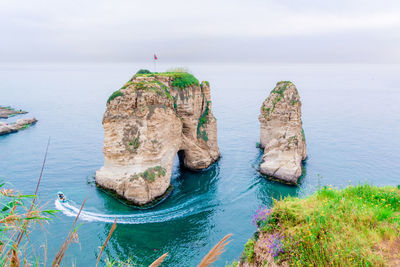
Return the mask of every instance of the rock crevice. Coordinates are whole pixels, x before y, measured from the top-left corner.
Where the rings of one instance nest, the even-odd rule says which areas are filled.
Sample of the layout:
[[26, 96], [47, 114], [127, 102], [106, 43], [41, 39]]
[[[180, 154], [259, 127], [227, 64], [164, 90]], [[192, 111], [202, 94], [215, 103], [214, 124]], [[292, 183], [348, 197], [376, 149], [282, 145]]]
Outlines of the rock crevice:
[[110, 96], [103, 119], [104, 133], [104, 166], [96, 172], [96, 183], [102, 187], [112, 190], [124, 198], [138, 205], [144, 205], [163, 195], [168, 189], [170, 185], [171, 169], [176, 154], [180, 151], [181, 160], [185, 167], [195, 170], [207, 168], [218, 159], [220, 154], [217, 143], [217, 125], [211, 110], [210, 88], [207, 82], [199, 83], [195, 77], [188, 73], [161, 73], [153, 74], [136, 75], [121, 88]]

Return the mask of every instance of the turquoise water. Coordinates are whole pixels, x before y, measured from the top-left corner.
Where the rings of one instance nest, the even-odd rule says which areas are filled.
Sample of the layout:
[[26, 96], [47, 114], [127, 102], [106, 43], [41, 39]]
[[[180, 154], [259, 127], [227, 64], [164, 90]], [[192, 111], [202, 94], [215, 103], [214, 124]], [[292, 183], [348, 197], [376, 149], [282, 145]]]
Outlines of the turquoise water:
[[[259, 205], [271, 205], [272, 199], [290, 195], [303, 197], [315, 191], [319, 184], [341, 187], [366, 182], [377, 185], [400, 185], [400, 65], [320, 65], [186, 64], [199, 79], [210, 81], [214, 112], [218, 125], [219, 146], [222, 156], [218, 163], [201, 172], [182, 170], [175, 163], [172, 180], [175, 190], [165, 202], [151, 210], [139, 211], [125, 206], [97, 189], [92, 183], [94, 172], [103, 165], [102, 145], [103, 139], [102, 117], [108, 96], [128, 80], [137, 69], [150, 66], [137, 64], [1, 64], [0, 69], [0, 105], [8, 105], [30, 111], [27, 115], [13, 117], [12, 121], [24, 116], [35, 116], [40, 122], [26, 130], [0, 138], [0, 175], [15, 188], [27, 194], [33, 193], [40, 170], [48, 137], [51, 137], [48, 159], [40, 188], [40, 202], [48, 208], [55, 208], [56, 191], [62, 190], [71, 201], [65, 205], [57, 205], [62, 211], [45, 229], [33, 232], [32, 239], [38, 254], [43, 254], [43, 245], [47, 239], [48, 259], [52, 259], [66, 236], [74, 219], [69, 215], [74, 215], [85, 197], [89, 196], [80, 223], [79, 233], [80, 245], [74, 244], [68, 250], [66, 263], [92, 267], [115, 217], [120, 222], [105, 251], [106, 256], [124, 260], [131, 257], [140, 264], [148, 264], [165, 252], [169, 253], [165, 266], [195, 266], [214, 244], [228, 233], [233, 233], [233, 239], [216, 265], [221, 266], [239, 257], [247, 240], [256, 229], [251, 223], [251, 216]], [[282, 185], [265, 179], [256, 172], [263, 152], [255, 147], [259, 137], [258, 117], [260, 105], [279, 80], [291, 80], [297, 85], [303, 104], [303, 119], [309, 156], [305, 164], [306, 173], [298, 187]], [[158, 70], [181, 64], [158, 65]]]

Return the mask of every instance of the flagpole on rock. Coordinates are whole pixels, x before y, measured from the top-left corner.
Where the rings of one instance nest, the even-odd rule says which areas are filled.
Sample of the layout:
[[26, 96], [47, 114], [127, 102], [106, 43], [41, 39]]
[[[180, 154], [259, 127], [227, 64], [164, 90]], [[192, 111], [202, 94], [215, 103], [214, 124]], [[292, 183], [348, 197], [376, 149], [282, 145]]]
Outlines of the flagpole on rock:
[[156, 63], [157, 59], [158, 59], [156, 54], [154, 53], [153, 59], [154, 67], [154, 72], [157, 72], [156, 67]]

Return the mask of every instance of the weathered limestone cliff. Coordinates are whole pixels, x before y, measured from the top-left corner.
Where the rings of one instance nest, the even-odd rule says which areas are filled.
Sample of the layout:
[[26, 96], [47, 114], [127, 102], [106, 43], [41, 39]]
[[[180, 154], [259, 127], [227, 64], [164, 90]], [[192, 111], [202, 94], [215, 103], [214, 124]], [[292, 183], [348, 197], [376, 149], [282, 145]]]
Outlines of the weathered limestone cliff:
[[101, 187], [112, 190], [125, 199], [138, 205], [144, 205], [164, 195], [170, 187], [171, 168], [177, 152], [182, 164], [189, 169], [198, 170], [206, 168], [216, 161], [220, 154], [217, 142], [217, 129], [216, 120], [212, 113], [210, 90], [208, 82], [199, 83], [195, 77], [188, 73], [151, 73], [149, 74], [137, 74], [120, 89], [110, 96], [103, 119], [104, 133], [104, 166], [96, 172], [96, 183]]
[[265, 149], [260, 169], [261, 173], [286, 183], [292, 184], [296, 184], [302, 173], [302, 161], [306, 159], [307, 155], [304, 131], [302, 127], [301, 112], [301, 104], [298, 92], [294, 84], [287, 81], [277, 82], [277, 86], [273, 89], [267, 99], [263, 102], [259, 119], [261, 124], [260, 131], [260, 147]]

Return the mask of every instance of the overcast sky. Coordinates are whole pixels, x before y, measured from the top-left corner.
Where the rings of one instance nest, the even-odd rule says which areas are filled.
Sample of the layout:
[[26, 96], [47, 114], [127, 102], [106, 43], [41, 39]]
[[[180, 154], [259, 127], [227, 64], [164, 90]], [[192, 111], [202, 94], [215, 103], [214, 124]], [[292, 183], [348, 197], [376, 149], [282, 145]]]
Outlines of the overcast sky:
[[196, 1], [186, 0], [107, 0], [0, 0], [0, 62], [19, 61], [104, 61], [108, 62], [149, 61], [155, 51], [162, 62], [344, 62], [367, 63], [400, 63], [400, 0], [239, 0], [200, 0]]

